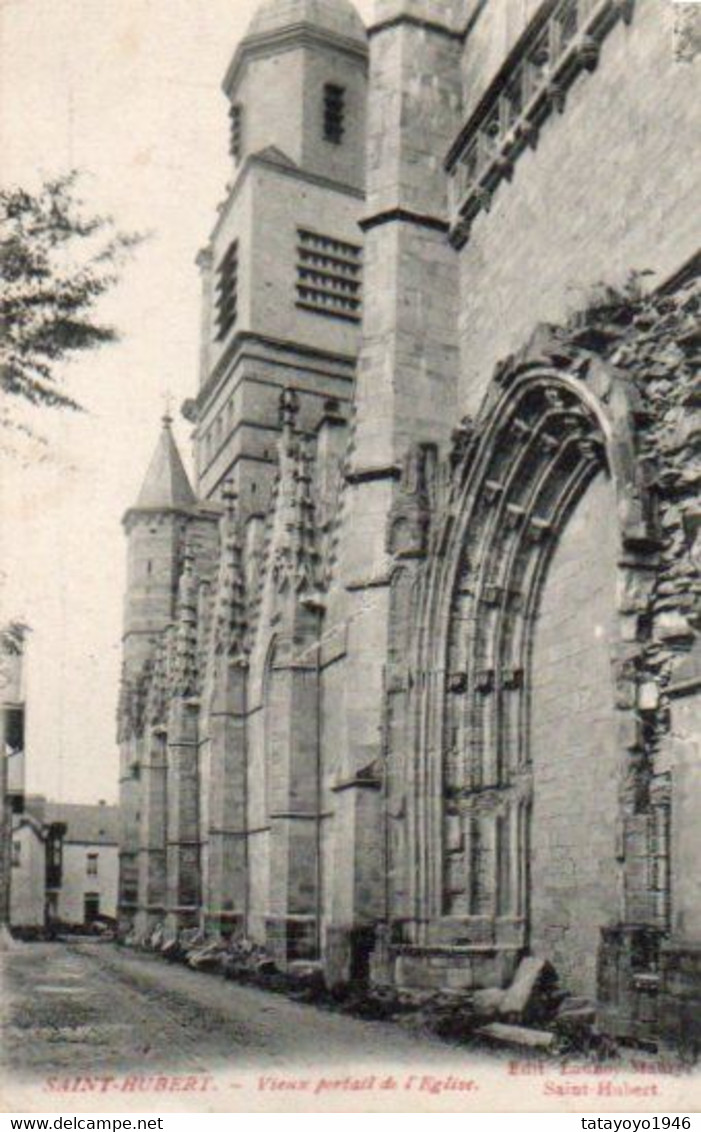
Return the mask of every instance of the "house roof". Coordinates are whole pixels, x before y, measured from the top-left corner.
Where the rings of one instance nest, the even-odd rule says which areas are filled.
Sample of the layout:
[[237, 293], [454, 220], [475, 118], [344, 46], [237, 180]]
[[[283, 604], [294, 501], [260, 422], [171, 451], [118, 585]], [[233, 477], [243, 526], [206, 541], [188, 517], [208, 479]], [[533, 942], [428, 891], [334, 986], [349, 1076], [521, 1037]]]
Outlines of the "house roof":
[[41, 822], [36, 816], [29, 812], [25, 812], [12, 818], [12, 834], [15, 835], [22, 829], [27, 828], [39, 841], [44, 841], [44, 828]]
[[117, 806], [46, 802], [45, 823], [62, 822], [66, 825], [65, 843], [80, 843], [102, 845], [118, 844], [118, 832], [119, 810]]
[[44, 824], [46, 807], [46, 799], [43, 795], [31, 794], [24, 795], [24, 813], [29, 813], [37, 822]]

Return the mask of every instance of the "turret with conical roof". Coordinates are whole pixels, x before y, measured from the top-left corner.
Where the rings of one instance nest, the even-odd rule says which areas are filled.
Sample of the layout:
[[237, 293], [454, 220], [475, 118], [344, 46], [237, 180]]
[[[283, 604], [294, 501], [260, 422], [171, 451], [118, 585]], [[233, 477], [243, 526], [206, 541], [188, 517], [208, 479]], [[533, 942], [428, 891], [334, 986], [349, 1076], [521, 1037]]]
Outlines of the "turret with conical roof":
[[[164, 867], [164, 848], [160, 840], [164, 825], [163, 803], [164, 779], [163, 751], [159, 741], [153, 739], [154, 724], [165, 725], [164, 687], [165, 672], [158, 670], [158, 686], [146, 697], [157, 657], [162, 668], [165, 631], [175, 618], [179, 579], [188, 535], [208, 517], [203, 516], [173, 436], [171, 417], [167, 414], [135, 505], [128, 510], [123, 521], [128, 540], [127, 583], [124, 608], [123, 658], [123, 687], [126, 692], [118, 715], [120, 739], [120, 807], [121, 811], [119, 913], [124, 931], [137, 922], [146, 927], [155, 905], [164, 902], [162, 875]], [[145, 699], [137, 727], [127, 709], [138, 691]], [[188, 579], [194, 588], [192, 565], [189, 561]]]
[[127, 581], [124, 616], [124, 657], [127, 668], [136, 670], [152, 653], [157, 635], [173, 619], [185, 530], [189, 522], [197, 513], [197, 502], [173, 435], [171, 416], [165, 415], [160, 435], [135, 505], [128, 510], [123, 520], [129, 541]]
[[172, 418], [167, 413], [163, 418], [163, 428], [147, 472], [134, 509], [136, 511], [190, 508], [195, 505], [196, 499], [171, 430]]

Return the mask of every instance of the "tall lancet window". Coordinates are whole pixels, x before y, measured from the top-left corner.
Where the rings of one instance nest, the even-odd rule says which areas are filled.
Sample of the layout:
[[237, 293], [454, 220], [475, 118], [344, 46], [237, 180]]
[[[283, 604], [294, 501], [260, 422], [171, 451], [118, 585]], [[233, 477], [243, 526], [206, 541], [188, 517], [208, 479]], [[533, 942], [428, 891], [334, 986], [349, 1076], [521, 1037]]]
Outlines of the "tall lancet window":
[[230, 152], [237, 165], [241, 159], [243, 148], [243, 106], [239, 103], [231, 105], [229, 112], [230, 124]]
[[345, 89], [337, 84], [327, 83], [324, 87], [324, 103], [323, 134], [324, 140], [340, 145], [343, 141], [345, 112]]
[[237, 314], [238, 258], [238, 242], [233, 240], [221, 261], [217, 271], [216, 296], [216, 339], [223, 340], [236, 322]]

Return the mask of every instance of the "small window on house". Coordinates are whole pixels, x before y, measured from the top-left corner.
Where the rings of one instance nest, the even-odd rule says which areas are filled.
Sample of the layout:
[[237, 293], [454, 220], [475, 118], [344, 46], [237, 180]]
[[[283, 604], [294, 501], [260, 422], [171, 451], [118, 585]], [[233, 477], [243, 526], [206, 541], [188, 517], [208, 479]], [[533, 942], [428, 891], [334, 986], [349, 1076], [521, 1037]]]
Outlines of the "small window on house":
[[98, 875], [98, 861], [99, 855], [96, 853], [87, 853], [87, 864], [86, 871], [87, 875], [92, 876]]
[[335, 84], [327, 83], [324, 87], [324, 99], [323, 136], [325, 140], [338, 145], [342, 143], [344, 131], [345, 101], [345, 89]]
[[100, 916], [100, 897], [99, 893], [86, 893], [84, 897], [84, 923], [89, 924], [95, 921]]
[[21, 863], [21, 842], [18, 840], [13, 840], [12, 845], [11, 863], [12, 867], [19, 867]]
[[230, 126], [230, 152], [236, 163], [240, 161], [242, 155], [243, 143], [243, 109], [242, 104], [238, 103], [232, 105], [229, 110]]
[[60, 870], [62, 865], [62, 843], [59, 837], [53, 836], [49, 842], [48, 863], [51, 868]]
[[218, 341], [224, 339], [235, 323], [237, 316], [238, 253], [238, 242], [234, 241], [229, 247], [220, 264], [217, 271], [216, 298], [216, 337]]

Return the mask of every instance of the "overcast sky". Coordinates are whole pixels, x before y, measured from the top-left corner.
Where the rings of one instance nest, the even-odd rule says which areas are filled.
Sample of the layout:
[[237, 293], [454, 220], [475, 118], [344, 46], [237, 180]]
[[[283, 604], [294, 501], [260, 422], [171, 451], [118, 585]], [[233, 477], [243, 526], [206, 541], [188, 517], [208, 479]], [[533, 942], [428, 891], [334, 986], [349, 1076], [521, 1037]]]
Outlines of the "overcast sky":
[[[123, 340], [69, 366], [70, 389], [90, 410], [84, 415], [43, 413], [40, 423], [49, 441], [47, 459], [4, 459], [0, 471], [0, 616], [26, 618], [32, 627], [27, 660], [28, 788], [57, 799], [78, 801], [117, 800], [117, 758], [114, 721], [120, 661], [121, 610], [125, 571], [125, 544], [119, 519], [135, 498], [158, 435], [167, 390], [177, 406], [196, 390], [199, 313], [199, 277], [193, 259], [208, 235], [231, 172], [228, 154], [227, 109], [219, 81], [256, 5], [254, 0], [0, 0], [0, 146], [3, 181], [36, 187], [41, 179], [75, 167], [85, 172], [80, 190], [89, 209], [112, 215], [121, 228], [155, 233], [125, 272], [119, 288], [106, 302], [102, 314], [121, 329]], [[182, 420], [176, 426], [177, 439], [190, 468], [189, 429]], [[367, 20], [373, 0], [359, 0], [358, 8]]]

